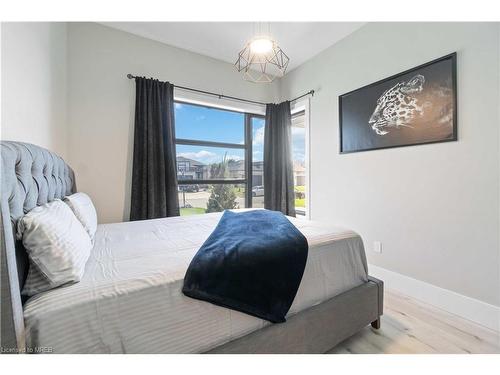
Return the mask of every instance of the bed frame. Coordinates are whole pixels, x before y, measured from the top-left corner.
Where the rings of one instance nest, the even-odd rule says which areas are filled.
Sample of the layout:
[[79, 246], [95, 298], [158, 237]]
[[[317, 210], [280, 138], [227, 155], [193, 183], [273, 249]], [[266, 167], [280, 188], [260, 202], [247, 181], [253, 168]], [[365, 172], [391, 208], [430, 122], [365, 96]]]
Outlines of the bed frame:
[[[25, 353], [25, 339], [23, 309], [23, 300], [20, 293], [26, 279], [29, 265], [27, 254], [20, 241], [15, 240], [15, 225], [18, 219], [34, 207], [76, 192], [75, 178], [72, 169], [56, 154], [35, 145], [19, 142], [1, 141], [1, 197], [0, 206], [1, 260], [1, 319], [0, 334], [2, 353]], [[380, 326], [380, 317], [383, 312], [383, 282], [370, 277], [369, 281], [329, 300], [296, 314], [288, 319], [286, 323], [269, 325], [259, 330], [210, 350], [208, 353], [323, 353], [370, 324], [377, 330]]]

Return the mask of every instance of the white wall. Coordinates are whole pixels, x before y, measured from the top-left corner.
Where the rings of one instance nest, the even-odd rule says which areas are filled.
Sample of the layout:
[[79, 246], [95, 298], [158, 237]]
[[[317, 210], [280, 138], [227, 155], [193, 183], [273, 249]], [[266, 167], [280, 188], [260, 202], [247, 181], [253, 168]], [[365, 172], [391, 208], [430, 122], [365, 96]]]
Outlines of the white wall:
[[42, 146], [54, 151], [63, 157], [67, 156], [66, 87], [66, 23], [2, 23], [1, 53], [1, 88], [2, 92], [1, 109], [1, 139], [29, 142]]
[[231, 64], [183, 50], [97, 24], [87, 23], [69, 23], [68, 31], [69, 143], [69, 163], [76, 172], [78, 189], [89, 193], [98, 208], [99, 222], [112, 222], [128, 220], [130, 205], [130, 192], [132, 160], [135, 82], [126, 78], [127, 73], [150, 76], [177, 84], [260, 101], [272, 100], [274, 93], [272, 87], [246, 82]]
[[[449, 23], [409, 24], [378, 23], [365, 26], [288, 74], [280, 83], [282, 98], [288, 98], [313, 88], [317, 91], [311, 102], [311, 174], [312, 188], [311, 211], [313, 219], [334, 221], [356, 230], [363, 236], [370, 263], [491, 304], [500, 306], [499, 265], [499, 69], [500, 38], [498, 24]], [[338, 154], [338, 96], [344, 93], [447, 54], [458, 51], [458, 142], [416, 146], [342, 155]], [[383, 253], [378, 255], [371, 250], [374, 239], [382, 241]]]

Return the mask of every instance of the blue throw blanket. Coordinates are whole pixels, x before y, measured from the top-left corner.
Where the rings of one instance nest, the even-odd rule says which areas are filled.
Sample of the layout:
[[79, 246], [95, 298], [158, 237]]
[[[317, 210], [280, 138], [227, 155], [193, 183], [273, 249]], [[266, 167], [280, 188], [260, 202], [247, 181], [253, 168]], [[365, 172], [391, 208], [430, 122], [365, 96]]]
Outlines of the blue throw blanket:
[[218, 225], [193, 258], [185, 275], [183, 293], [187, 296], [243, 312], [276, 323], [285, 321], [285, 317], [295, 297], [303, 275], [308, 253], [308, 244], [306, 239], [294, 225], [280, 212], [264, 210], [256, 210], [238, 213], [225, 211]]

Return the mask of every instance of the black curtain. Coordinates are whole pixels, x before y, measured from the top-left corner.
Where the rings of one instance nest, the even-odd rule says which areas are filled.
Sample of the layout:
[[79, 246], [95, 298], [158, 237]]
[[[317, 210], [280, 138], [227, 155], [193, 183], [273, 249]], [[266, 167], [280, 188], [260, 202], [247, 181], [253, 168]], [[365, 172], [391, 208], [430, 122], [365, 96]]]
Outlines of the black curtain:
[[267, 104], [266, 109], [264, 148], [264, 205], [266, 209], [280, 211], [289, 216], [295, 216], [295, 207], [292, 152], [291, 121], [290, 102], [286, 101], [279, 104]]
[[175, 134], [173, 84], [143, 77], [136, 77], [136, 99], [132, 183], [130, 220], [140, 220], [166, 217], [179, 215], [175, 150]]

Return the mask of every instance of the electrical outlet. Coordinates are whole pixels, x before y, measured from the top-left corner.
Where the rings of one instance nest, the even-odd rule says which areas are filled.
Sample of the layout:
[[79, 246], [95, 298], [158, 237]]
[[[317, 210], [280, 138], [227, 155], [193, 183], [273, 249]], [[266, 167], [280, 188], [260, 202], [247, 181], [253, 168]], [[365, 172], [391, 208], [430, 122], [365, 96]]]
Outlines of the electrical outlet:
[[373, 244], [373, 251], [380, 254], [381, 252], [382, 254], [382, 245], [380, 241], [374, 241]]

